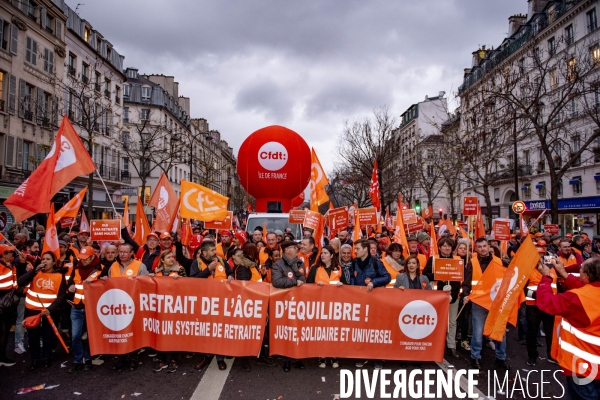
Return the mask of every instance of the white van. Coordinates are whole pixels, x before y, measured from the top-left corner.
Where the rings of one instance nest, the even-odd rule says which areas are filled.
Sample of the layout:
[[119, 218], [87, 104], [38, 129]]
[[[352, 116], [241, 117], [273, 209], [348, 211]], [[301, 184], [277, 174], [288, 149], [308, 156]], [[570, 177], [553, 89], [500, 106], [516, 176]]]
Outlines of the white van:
[[246, 226], [246, 230], [250, 238], [257, 227], [263, 227], [266, 222], [267, 232], [278, 230], [285, 232], [286, 228], [291, 227], [295, 240], [300, 240], [302, 233], [302, 228], [301, 224], [293, 224], [289, 223], [289, 213], [250, 213], [247, 218]]

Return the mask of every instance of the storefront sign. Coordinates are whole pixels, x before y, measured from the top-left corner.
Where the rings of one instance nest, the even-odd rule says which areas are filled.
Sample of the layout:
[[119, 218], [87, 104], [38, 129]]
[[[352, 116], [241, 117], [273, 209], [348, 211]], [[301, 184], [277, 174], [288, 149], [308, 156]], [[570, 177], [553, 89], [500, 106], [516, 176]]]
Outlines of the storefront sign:
[[0, 199], [5, 199], [12, 195], [16, 189], [17, 188], [15, 188], [0, 186]]
[[[595, 197], [570, 198], [568, 199], [559, 199], [558, 204], [558, 209], [561, 210], [577, 209], [596, 208], [600, 208], [600, 195]], [[546, 209], [550, 209], [551, 207], [550, 201], [546, 200], [541, 200], [537, 201], [531, 201], [525, 202], [527, 211], [542, 211]]]

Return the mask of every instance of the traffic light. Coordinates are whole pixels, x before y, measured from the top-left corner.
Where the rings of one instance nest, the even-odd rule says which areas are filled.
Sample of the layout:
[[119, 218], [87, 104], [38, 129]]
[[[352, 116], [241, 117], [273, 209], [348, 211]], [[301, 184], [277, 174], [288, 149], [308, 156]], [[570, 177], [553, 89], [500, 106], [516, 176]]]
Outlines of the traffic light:
[[417, 214], [420, 214], [421, 210], [421, 204], [420, 200], [415, 200], [415, 203], [414, 208]]
[[439, 208], [438, 212], [439, 211], [440, 220], [442, 218], [443, 210], [442, 208]]

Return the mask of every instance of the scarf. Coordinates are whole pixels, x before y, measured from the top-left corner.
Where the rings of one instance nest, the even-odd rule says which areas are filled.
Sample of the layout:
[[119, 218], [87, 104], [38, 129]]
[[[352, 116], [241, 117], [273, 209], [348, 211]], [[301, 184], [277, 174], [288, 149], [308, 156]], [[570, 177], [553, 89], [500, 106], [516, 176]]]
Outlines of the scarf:
[[386, 258], [386, 260], [395, 271], [400, 272], [404, 270], [404, 266], [393, 258], [391, 255], [387, 255]]

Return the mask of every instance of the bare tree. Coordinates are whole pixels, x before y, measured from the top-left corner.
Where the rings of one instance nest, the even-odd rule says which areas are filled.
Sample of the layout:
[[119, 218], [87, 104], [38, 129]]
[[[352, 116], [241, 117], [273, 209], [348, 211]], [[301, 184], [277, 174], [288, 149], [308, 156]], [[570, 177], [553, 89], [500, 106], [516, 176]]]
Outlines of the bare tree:
[[375, 160], [377, 160], [381, 202], [381, 209], [384, 210], [391, 202], [395, 201], [399, 189], [398, 178], [398, 172], [392, 168], [397, 154], [397, 143], [393, 138], [396, 121], [389, 113], [387, 108], [375, 109], [372, 118], [365, 117], [357, 119], [351, 123], [347, 122], [339, 140], [338, 154], [340, 173], [351, 174], [350, 178], [354, 182], [365, 184], [366, 189], [368, 190]]
[[125, 132], [115, 141], [115, 145], [122, 149], [123, 153], [126, 155], [141, 181], [141, 189], [142, 193], [140, 201], [144, 204], [144, 195], [148, 180], [154, 170], [159, 169], [168, 174], [173, 166], [184, 163], [187, 159], [185, 152], [187, 147], [183, 145], [185, 132], [177, 132], [167, 128], [160, 117], [154, 118], [150, 109], [139, 111], [137, 118], [130, 118], [124, 127], [130, 130]]

